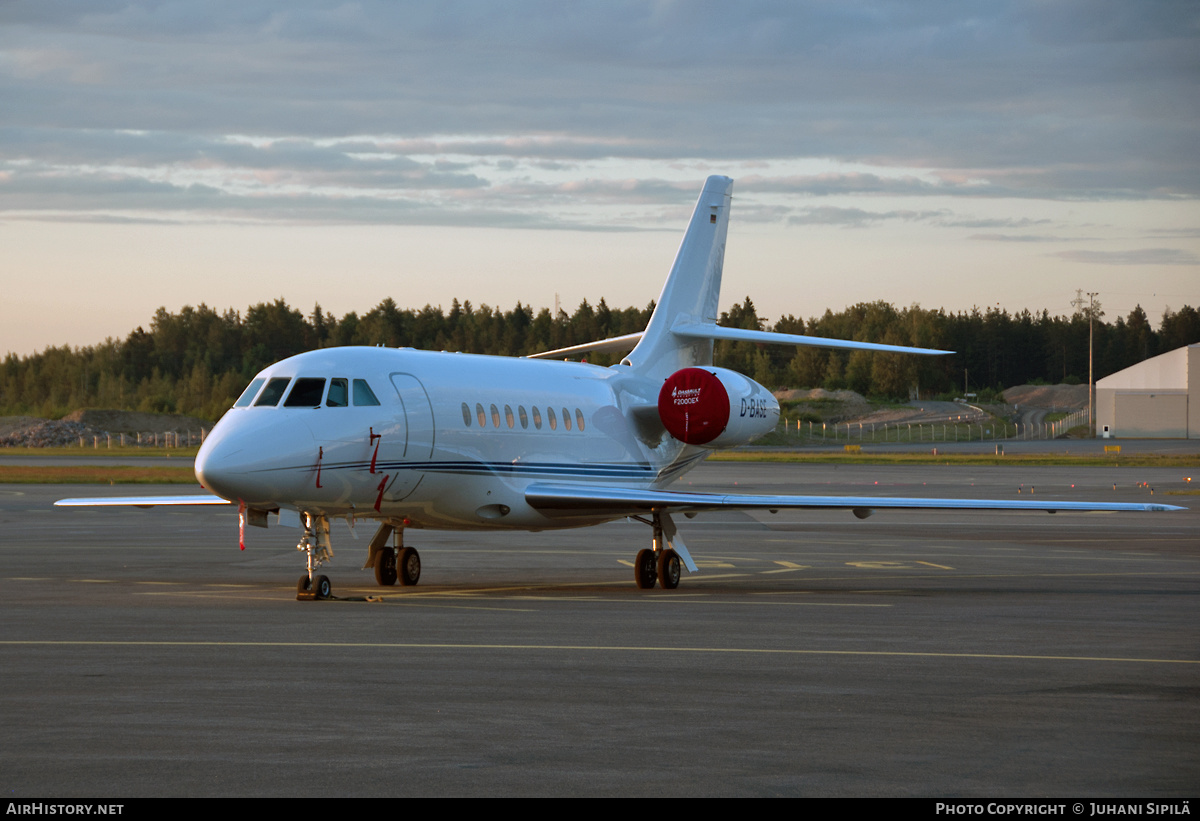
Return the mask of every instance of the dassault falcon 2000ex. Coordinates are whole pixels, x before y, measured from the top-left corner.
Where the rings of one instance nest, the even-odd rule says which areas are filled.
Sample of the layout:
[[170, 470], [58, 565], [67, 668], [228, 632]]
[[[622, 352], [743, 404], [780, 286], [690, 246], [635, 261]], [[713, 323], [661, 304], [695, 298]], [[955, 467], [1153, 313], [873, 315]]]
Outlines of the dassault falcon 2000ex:
[[[638, 588], [676, 588], [683, 568], [697, 570], [672, 517], [722, 509], [843, 508], [863, 519], [879, 508], [1147, 511], [1182, 509], [1160, 504], [823, 496], [730, 495], [671, 491], [667, 486], [716, 450], [745, 444], [775, 428], [780, 408], [769, 390], [745, 376], [713, 365], [714, 339], [924, 355], [949, 352], [720, 327], [716, 324], [733, 180], [713, 175], [706, 182], [649, 323], [643, 332], [517, 359], [419, 350], [349, 347], [315, 350], [278, 362], [259, 373], [208, 436], [194, 461], [197, 480], [214, 495], [60, 500], [56, 505], [150, 505], [237, 504], [243, 525], [267, 526], [269, 516], [304, 529], [298, 548], [307, 555], [307, 571], [297, 584], [300, 599], [328, 599], [330, 579], [313, 571], [331, 557], [330, 521], [337, 518], [377, 520], [366, 561], [380, 585], [417, 584], [421, 567], [418, 551], [404, 544], [405, 529], [545, 529], [581, 527], [624, 518], [639, 520], [652, 528], [651, 547], [638, 551], [633, 567]], [[588, 351], [629, 352], [617, 366], [605, 367], [558, 359]]]

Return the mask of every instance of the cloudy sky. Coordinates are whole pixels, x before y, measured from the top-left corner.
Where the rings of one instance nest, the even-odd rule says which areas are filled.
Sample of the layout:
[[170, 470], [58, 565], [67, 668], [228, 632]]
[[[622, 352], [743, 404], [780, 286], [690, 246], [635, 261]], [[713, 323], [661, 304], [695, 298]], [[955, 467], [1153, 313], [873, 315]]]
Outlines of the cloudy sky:
[[0, 353], [94, 343], [147, 324], [156, 308], [198, 304], [237, 309], [281, 297], [301, 310], [366, 311], [389, 295], [403, 306], [448, 305], [454, 297], [495, 305], [576, 306], [581, 299], [641, 306], [656, 297], [703, 179], [716, 172], [736, 179], [722, 307], [749, 295], [771, 320], [785, 313], [806, 317], [876, 299], [955, 311], [998, 306], [1069, 313], [1077, 289], [1096, 291], [1110, 320], [1142, 304], [1156, 324], [1165, 307], [1200, 306], [1200, 6], [1193, 2], [710, 2], [176, 2], [56, 2], [0, 0]]

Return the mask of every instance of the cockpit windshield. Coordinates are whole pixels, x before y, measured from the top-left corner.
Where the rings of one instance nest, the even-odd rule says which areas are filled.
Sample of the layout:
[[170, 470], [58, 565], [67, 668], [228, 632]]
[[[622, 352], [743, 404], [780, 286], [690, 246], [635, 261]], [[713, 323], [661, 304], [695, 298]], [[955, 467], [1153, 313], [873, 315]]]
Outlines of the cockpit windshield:
[[276, 406], [290, 381], [290, 377], [283, 377], [279, 378], [274, 378], [269, 381], [254, 405], [257, 407]]
[[326, 406], [331, 407], [344, 407], [349, 406], [348, 383], [346, 378], [332, 378], [330, 381], [330, 386], [326, 402]]
[[284, 404], [284, 407], [318, 407], [324, 394], [325, 378], [311, 378], [301, 377], [296, 380], [294, 385]]
[[353, 392], [354, 404], [357, 406], [378, 406], [380, 403], [376, 396], [365, 380], [359, 379], [353, 379]]
[[251, 403], [265, 381], [265, 378], [255, 378], [244, 391], [234, 405], [234, 407], [248, 407]]
[[[284, 408], [319, 408], [324, 397], [326, 407], [334, 408], [349, 407], [352, 399], [354, 405], [360, 407], [382, 405], [366, 380], [361, 379], [310, 377], [299, 377], [293, 381], [291, 377], [277, 377], [269, 379], [259, 377], [252, 381], [236, 402], [234, 407], [278, 407], [285, 394], [287, 398], [281, 403]], [[329, 384], [328, 394], [325, 390], [327, 380]], [[289, 383], [292, 389], [288, 393]]]

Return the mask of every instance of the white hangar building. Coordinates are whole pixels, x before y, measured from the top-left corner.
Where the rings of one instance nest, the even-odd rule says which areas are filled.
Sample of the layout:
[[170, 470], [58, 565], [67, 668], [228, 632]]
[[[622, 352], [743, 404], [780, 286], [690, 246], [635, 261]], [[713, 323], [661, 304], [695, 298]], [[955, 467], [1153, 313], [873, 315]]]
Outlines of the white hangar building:
[[[1183, 347], [1149, 359], [1097, 381], [1096, 387], [1097, 434], [1103, 436], [1106, 428], [1110, 436], [1126, 438], [1200, 438], [1200, 344]], [[1197, 392], [1197, 400], [1191, 401], [1190, 395], [1193, 389]]]

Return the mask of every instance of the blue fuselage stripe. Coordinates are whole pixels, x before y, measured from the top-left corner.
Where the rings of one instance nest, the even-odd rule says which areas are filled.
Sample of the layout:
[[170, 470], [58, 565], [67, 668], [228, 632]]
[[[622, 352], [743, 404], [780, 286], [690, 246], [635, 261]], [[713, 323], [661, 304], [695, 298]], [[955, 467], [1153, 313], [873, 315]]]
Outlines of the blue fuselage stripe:
[[[467, 474], [502, 474], [537, 477], [558, 476], [618, 478], [645, 480], [654, 478], [657, 472], [649, 464], [633, 465], [589, 465], [562, 463], [528, 463], [461, 461], [428, 461], [424, 462], [378, 461], [375, 465], [375, 473], [384, 473], [396, 470]], [[322, 472], [368, 470], [371, 463], [363, 462], [321, 464]], [[287, 468], [283, 470], [316, 470], [316, 464]]]

